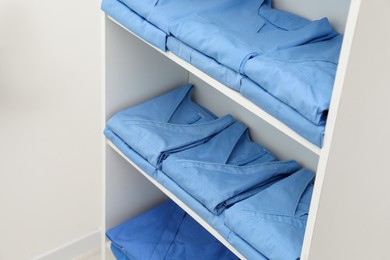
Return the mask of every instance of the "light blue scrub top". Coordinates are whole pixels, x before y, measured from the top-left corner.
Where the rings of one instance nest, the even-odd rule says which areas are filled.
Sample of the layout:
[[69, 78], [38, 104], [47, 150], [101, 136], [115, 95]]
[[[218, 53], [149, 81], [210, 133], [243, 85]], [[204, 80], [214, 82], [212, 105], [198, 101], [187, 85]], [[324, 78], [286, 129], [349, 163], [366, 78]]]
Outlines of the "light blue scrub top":
[[168, 158], [163, 164], [163, 172], [174, 181], [183, 189], [205, 206], [211, 212], [215, 214], [219, 214], [228, 207], [239, 201], [248, 197], [264, 189], [273, 183], [282, 179], [291, 174], [299, 169], [299, 165], [294, 161], [284, 161], [270, 162], [254, 165], [243, 166], [219, 164], [176, 159], [173, 155], [172, 158]]
[[298, 170], [301, 167], [294, 161], [275, 161], [274, 157], [257, 144], [250, 141], [246, 127], [239, 123], [235, 123], [216, 135], [206, 143], [193, 147], [171, 155], [164, 160], [162, 164], [162, 171], [174, 181], [185, 191], [195, 198], [211, 212], [215, 214], [220, 214], [223, 210], [237, 202], [250, 196], [258, 192], [279, 180]]
[[218, 63], [214, 60], [195, 50], [174, 37], [168, 37], [167, 44], [168, 49], [178, 56], [189, 62], [200, 69], [226, 85], [238, 91], [268, 113], [284, 123], [300, 135], [319, 147], [322, 146], [323, 137], [325, 126], [315, 124], [292, 108], [269, 93], [247, 77], [240, 74]]
[[[270, 7], [270, 1], [261, 2], [254, 0], [250, 1], [235, 1], [225, 5], [221, 4], [216, 8], [211, 8], [206, 11], [197, 12], [189, 16], [173, 22], [170, 27], [170, 33], [179, 40], [223, 65], [248, 77], [261, 87], [300, 113], [314, 124], [324, 124], [328, 109], [341, 45], [342, 37], [334, 31], [326, 18], [312, 22], [286, 12], [275, 10]], [[269, 68], [265, 65], [259, 66], [259, 61], [271, 60], [273, 62]], [[262, 70], [265, 66], [265, 78]], [[265, 54], [269, 60], [262, 58]]]
[[194, 220], [172, 201], [168, 201], [113, 228], [107, 231], [106, 235], [112, 242], [111, 248], [117, 259], [156, 260], [177, 260], [181, 259], [196, 260], [235, 259], [239, 259], [232, 253], [207, 231]]
[[[251, 80], [258, 84], [258, 90], [252, 96], [248, 96], [249, 99], [254, 99], [259, 91], [265, 90], [284, 103], [290, 106], [315, 125], [324, 125], [326, 121], [329, 108], [342, 40], [342, 36], [337, 36], [325, 41], [314, 42], [290, 48], [273, 50], [261, 55], [252, 58], [247, 61], [244, 68], [244, 74], [248, 76]], [[242, 88], [242, 92], [247, 91]]]
[[229, 115], [219, 118], [214, 115], [202, 107], [191, 101], [190, 96], [190, 91], [193, 85], [187, 84], [165, 94], [143, 103], [129, 108], [115, 114], [107, 123], [107, 128], [113, 132], [135, 151], [145, 158], [149, 163], [158, 168], [162, 161], [170, 154], [187, 149], [205, 142], [212, 136], [216, 134], [235, 122], [232, 116]]
[[253, 196], [236, 204], [225, 211], [225, 224], [239, 236], [250, 244], [263, 255], [268, 258], [274, 260], [299, 259], [301, 251], [313, 187], [312, 182], [315, 174], [305, 169], [302, 169]]
[[293, 161], [275, 161], [275, 157], [266, 151], [259, 145], [251, 141], [246, 127], [240, 123], [235, 123], [214, 136], [206, 143], [173, 154], [165, 159], [162, 164], [162, 171], [180, 186], [184, 190], [200, 202], [214, 214], [219, 214], [227, 207], [258, 192], [272, 183], [299, 169], [299, 165]]

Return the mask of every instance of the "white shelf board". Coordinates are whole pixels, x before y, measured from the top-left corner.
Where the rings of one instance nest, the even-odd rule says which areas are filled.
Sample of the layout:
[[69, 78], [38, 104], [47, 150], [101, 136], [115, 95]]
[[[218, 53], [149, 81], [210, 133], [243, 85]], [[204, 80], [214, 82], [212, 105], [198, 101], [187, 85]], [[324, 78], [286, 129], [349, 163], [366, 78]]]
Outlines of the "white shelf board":
[[177, 56], [169, 51], [165, 52], [159, 49], [132, 32], [112, 18], [113, 17], [108, 16], [108, 18], [118, 25], [162, 54], [176, 63], [181, 66], [189, 72], [198, 77], [208, 84], [245, 108], [289, 137], [319, 156], [321, 152], [321, 149], [304, 138], [297, 133], [282, 122], [269, 114], [265, 111], [243, 96], [238, 92], [228, 87], [210, 76]]
[[232, 252], [241, 259], [245, 259], [231, 244], [222, 237], [219, 233], [202, 218], [195, 212], [183, 202], [172, 193], [154, 179], [146, 173], [135, 163], [124, 155], [111, 141], [107, 139], [106, 141], [108, 145], [128, 162], [142, 174], [153, 184], [158, 188], [171, 199], [194, 219], [200, 224], [223, 244]]

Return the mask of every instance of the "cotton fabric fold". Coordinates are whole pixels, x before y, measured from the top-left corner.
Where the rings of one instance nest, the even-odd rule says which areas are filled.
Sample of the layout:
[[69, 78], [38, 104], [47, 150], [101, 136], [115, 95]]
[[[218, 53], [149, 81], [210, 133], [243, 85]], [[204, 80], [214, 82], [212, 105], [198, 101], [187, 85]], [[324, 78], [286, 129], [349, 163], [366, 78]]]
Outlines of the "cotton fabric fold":
[[270, 259], [280, 260], [289, 259], [299, 259], [301, 251], [313, 187], [312, 181], [315, 175], [306, 169], [302, 169], [251, 197], [234, 205], [225, 212], [225, 224], [240, 237], [249, 243], [257, 250], [266, 257]]
[[169, 260], [180, 259], [199, 260], [230, 259], [239, 259], [232, 253], [215, 238], [172, 201], [168, 201], [111, 229], [105, 234], [112, 242], [111, 248], [117, 259], [158, 260], [164, 259]]
[[221, 131], [231, 124], [235, 121], [232, 116], [228, 115], [220, 118], [217, 118], [208, 111], [192, 102], [189, 95], [192, 85], [188, 84], [158, 97], [138, 105], [122, 111], [113, 116], [107, 123], [107, 128], [114, 132], [118, 136], [126, 143], [153, 165], [158, 167], [164, 158], [170, 154], [174, 153], [205, 142], [213, 135]]
[[[325, 124], [315, 124], [289, 106], [285, 103], [276, 98], [264, 89], [247, 77], [232, 70], [220, 64], [214, 60], [195, 50], [174, 37], [170, 36], [167, 41], [167, 46], [172, 52], [200, 69], [227, 86], [238, 91], [258, 106], [271, 115], [278, 119], [310, 142], [320, 147], [322, 146], [323, 137], [325, 128]], [[248, 63], [253, 60], [249, 60]]]

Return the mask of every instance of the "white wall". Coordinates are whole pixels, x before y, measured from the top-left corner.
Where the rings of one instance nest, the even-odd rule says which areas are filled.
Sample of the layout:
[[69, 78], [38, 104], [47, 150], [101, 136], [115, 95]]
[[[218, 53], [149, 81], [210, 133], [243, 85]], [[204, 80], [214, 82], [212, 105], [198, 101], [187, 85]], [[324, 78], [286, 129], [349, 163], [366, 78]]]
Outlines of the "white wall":
[[29, 259], [46, 252], [95, 230], [101, 225], [101, 128], [100, 124], [101, 102], [100, 18], [99, 1], [93, 0], [70, 0], [66, 1], [52, 0], [0, 0], [0, 260]]

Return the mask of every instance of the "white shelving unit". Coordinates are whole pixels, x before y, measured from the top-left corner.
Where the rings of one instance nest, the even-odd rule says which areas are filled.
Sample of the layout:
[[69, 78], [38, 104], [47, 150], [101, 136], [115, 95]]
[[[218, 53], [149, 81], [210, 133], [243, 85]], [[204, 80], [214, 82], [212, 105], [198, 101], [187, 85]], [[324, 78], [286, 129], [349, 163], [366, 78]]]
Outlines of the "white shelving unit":
[[[385, 27], [376, 17], [384, 17], [390, 9], [389, 2], [378, 0], [371, 1], [365, 0], [328, 0], [274, 0], [276, 7], [293, 12], [310, 19], [317, 19], [327, 15], [338, 31], [345, 33], [323, 147], [321, 150], [304, 139], [281, 122], [259, 108], [242, 96], [171, 53], [165, 53], [144, 42], [107, 16], [103, 17], [104, 35], [105, 78], [104, 91], [104, 116], [106, 120], [120, 110], [151, 98], [180, 85], [189, 82], [195, 85], [193, 99], [218, 115], [230, 114], [250, 127], [252, 140], [262, 144], [280, 159], [294, 159], [317, 174], [301, 259], [386, 259], [387, 251], [373, 245], [372, 239], [359, 236], [359, 230], [380, 239], [376, 244], [383, 246], [389, 243], [390, 223], [390, 193], [385, 191], [390, 185], [390, 171], [386, 170], [386, 149], [390, 144], [388, 134], [390, 130], [388, 121], [390, 109], [386, 104], [386, 97], [390, 96], [386, 75], [390, 73], [388, 64], [390, 40], [385, 33]], [[211, 227], [186, 205], [140, 169], [109, 142], [104, 141], [105, 150], [104, 203], [103, 216], [106, 230], [146, 210], [170, 197], [230, 249], [241, 258], [240, 253], [230, 245]], [[365, 229], [360, 222], [352, 218], [355, 214], [360, 214], [357, 219], [381, 220]], [[369, 170], [389, 173], [376, 175], [376, 183], [366, 175]], [[376, 86], [374, 91], [366, 93], [370, 76]], [[383, 31], [374, 33], [368, 29], [383, 27]], [[380, 211], [381, 216], [373, 218], [371, 211]], [[374, 165], [365, 160], [382, 159]], [[374, 38], [379, 43], [368, 41], [364, 35]], [[368, 212], [358, 211], [363, 206], [367, 207]], [[365, 145], [360, 152], [359, 141]], [[343, 216], [335, 216], [335, 209]], [[361, 195], [367, 184], [369, 189]], [[366, 204], [375, 199], [371, 206]], [[373, 51], [370, 57], [367, 50]], [[375, 151], [383, 153], [373, 155]], [[366, 61], [376, 61], [370, 64]]]

